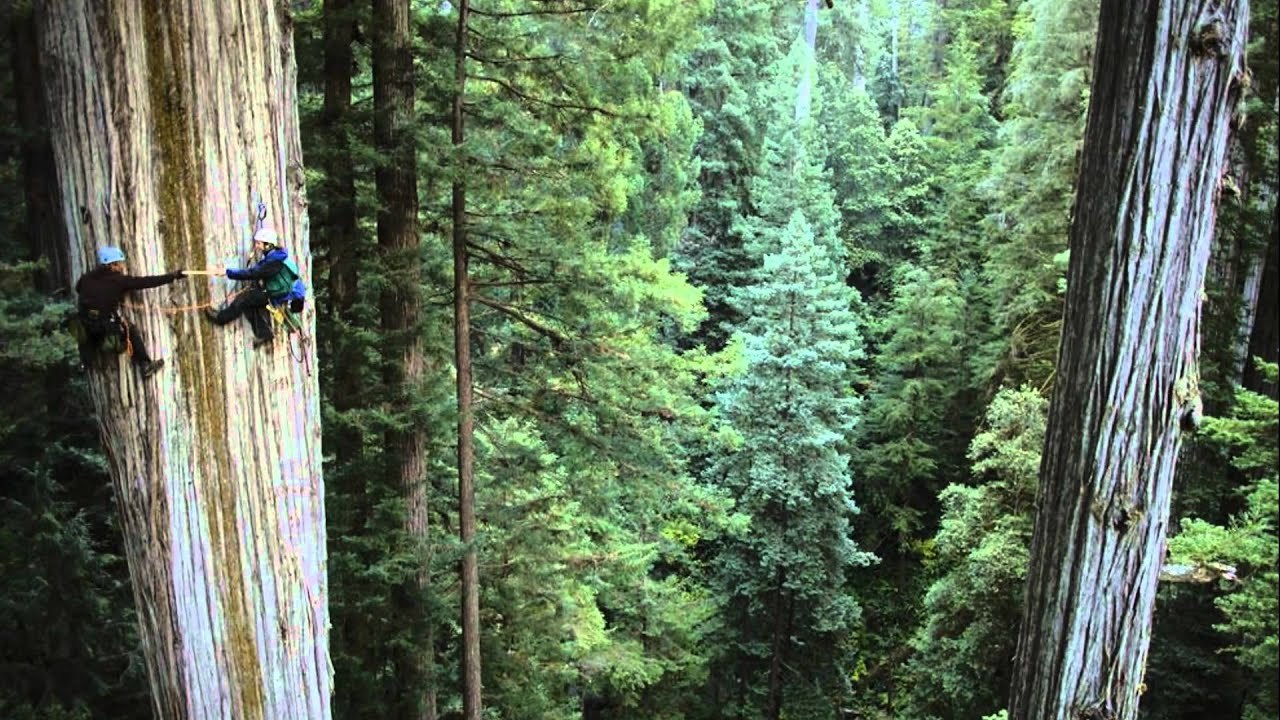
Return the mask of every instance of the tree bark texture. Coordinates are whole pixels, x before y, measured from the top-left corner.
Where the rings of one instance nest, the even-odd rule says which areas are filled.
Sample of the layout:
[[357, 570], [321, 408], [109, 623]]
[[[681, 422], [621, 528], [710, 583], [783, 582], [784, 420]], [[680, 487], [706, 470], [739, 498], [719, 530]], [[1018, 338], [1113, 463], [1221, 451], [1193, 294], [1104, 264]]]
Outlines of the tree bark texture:
[[[328, 718], [331, 687], [319, 410], [312, 349], [304, 344], [305, 362], [295, 362], [287, 350], [253, 350], [246, 322], [214, 328], [198, 307], [223, 301], [232, 284], [220, 277], [193, 277], [135, 295], [124, 314], [168, 366], [145, 380], [124, 359], [89, 372], [89, 383], [119, 504], [127, 558], [138, 609], [155, 717], [164, 719], [321, 720]], [[277, 3], [67, 0], [37, 4], [43, 75], [70, 259], [68, 282], [93, 265], [96, 247], [121, 245], [134, 274], [157, 274], [171, 269], [245, 263], [260, 201], [305, 276], [310, 264], [290, 22]], [[309, 332], [315, 324], [309, 307], [302, 322]]]
[[1257, 295], [1257, 311], [1254, 317], [1248, 347], [1248, 357], [1245, 363], [1242, 384], [1246, 388], [1273, 398], [1279, 397], [1277, 384], [1267, 381], [1255, 364], [1254, 357], [1273, 363], [1280, 359], [1280, 205], [1273, 208], [1269, 241]]
[[[475, 506], [473, 387], [471, 352], [470, 297], [466, 216], [465, 167], [455, 168], [452, 190], [452, 234], [454, 269], [455, 361], [458, 419], [457, 460], [459, 493], [459, 535], [464, 548], [460, 571], [461, 591], [463, 710], [464, 720], [480, 720], [482, 713], [482, 680], [480, 646], [478, 561], [474, 544], [476, 527]], [[459, 0], [459, 16], [455, 41], [455, 85], [453, 101], [451, 138], [458, 162], [464, 162], [466, 66], [469, 0]]]
[[[390, 344], [385, 379], [397, 410], [409, 414], [425, 374], [421, 315], [416, 144], [413, 137], [415, 89], [414, 65], [411, 45], [409, 0], [374, 0], [373, 7], [374, 143], [383, 158], [375, 174], [378, 197], [377, 236], [388, 282], [380, 297], [381, 324], [385, 337]], [[405, 530], [421, 550], [415, 580], [400, 594], [401, 611], [411, 626], [426, 628], [425, 597], [429, 582], [425, 552], [428, 544], [427, 486], [424, 431], [420, 422], [408, 417], [404, 429], [388, 431], [385, 442], [392, 456], [393, 472], [406, 504]], [[397, 650], [396, 665], [404, 686], [405, 717], [424, 720], [433, 714], [428, 698], [431, 645], [424, 635], [409, 647]]]
[[1070, 238], [1071, 255], [1063, 337], [1041, 470], [1041, 485], [1010, 711], [1013, 720], [1133, 719], [1139, 704], [1157, 582], [1164, 557], [1172, 480], [1182, 432], [1198, 405], [1197, 342], [1201, 300], [1229, 131], [1239, 96], [1248, 9], [1247, 0], [1172, 2], [1168, 0], [1102, 0], [1093, 91]]
[[36, 43], [35, 18], [30, 8], [9, 8], [12, 15], [10, 26], [14, 88], [17, 92], [18, 119], [23, 132], [21, 151], [22, 172], [25, 179], [24, 196], [27, 218], [28, 245], [32, 259], [45, 258], [48, 264], [38, 281], [37, 288], [48, 294], [65, 288], [69, 262], [64, 232], [58, 210], [58, 188], [51, 146], [48, 135], [48, 122], [44, 96], [41, 90], [39, 50]]
[[[323, 337], [334, 359], [332, 398], [336, 410], [343, 412], [355, 408], [362, 400], [362, 357], [351, 337], [351, 309], [357, 297], [359, 259], [354, 162], [352, 156], [350, 123], [353, 75], [355, 68], [353, 44], [356, 22], [351, 0], [326, 0], [324, 4], [324, 101], [320, 124], [328, 138], [328, 147], [322, 158], [325, 216], [316, 254], [324, 256], [324, 279], [328, 285], [329, 317], [320, 322], [330, 324]], [[359, 455], [361, 441], [357, 430], [343, 429], [335, 433], [333, 450], [340, 465], [346, 465]]]

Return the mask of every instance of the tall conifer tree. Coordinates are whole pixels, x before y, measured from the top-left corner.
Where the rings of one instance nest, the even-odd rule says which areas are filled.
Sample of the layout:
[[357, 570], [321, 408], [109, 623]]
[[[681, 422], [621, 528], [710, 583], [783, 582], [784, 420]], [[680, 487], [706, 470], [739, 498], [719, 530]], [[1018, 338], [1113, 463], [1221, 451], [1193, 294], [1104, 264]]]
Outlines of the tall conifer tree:
[[845, 582], [850, 568], [873, 561], [853, 540], [851, 520], [856, 511], [848, 460], [848, 441], [857, 419], [857, 400], [849, 382], [862, 351], [853, 291], [844, 284], [839, 254], [818, 239], [798, 208], [785, 228], [772, 235], [754, 282], [735, 297], [747, 319], [739, 334], [746, 368], [717, 395], [717, 407], [739, 440], [737, 448], [714, 465], [709, 476], [737, 500], [737, 511], [749, 516], [750, 530], [724, 542], [716, 558], [717, 582], [726, 598], [727, 623], [733, 629], [717, 685], [735, 704], [729, 716], [780, 718], [784, 707], [822, 706], [840, 696], [847, 635], [857, 622], [859, 609]]

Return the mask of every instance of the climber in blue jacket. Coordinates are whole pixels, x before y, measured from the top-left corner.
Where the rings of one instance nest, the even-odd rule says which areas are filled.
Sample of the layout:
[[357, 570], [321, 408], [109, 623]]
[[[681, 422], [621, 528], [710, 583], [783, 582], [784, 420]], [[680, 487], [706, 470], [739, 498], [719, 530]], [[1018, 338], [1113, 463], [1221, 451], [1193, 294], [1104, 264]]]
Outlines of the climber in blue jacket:
[[292, 312], [300, 312], [304, 287], [300, 281], [298, 268], [285, 249], [279, 246], [278, 234], [272, 228], [261, 228], [254, 235], [254, 257], [258, 258], [248, 269], [218, 268], [229, 279], [253, 284], [249, 287], [236, 293], [228, 304], [219, 310], [208, 309], [207, 315], [217, 326], [226, 325], [242, 315], [248, 319], [255, 337], [254, 348], [270, 343], [274, 337], [268, 306], [288, 306]]

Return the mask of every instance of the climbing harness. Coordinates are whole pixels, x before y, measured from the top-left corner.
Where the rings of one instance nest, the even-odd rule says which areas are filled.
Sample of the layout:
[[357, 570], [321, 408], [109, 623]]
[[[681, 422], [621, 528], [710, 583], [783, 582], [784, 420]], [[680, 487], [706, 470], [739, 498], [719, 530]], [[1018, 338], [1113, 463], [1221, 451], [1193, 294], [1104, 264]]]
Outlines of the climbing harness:
[[131, 358], [134, 354], [131, 333], [131, 329], [127, 321], [117, 313], [103, 314], [96, 310], [79, 308], [70, 312], [66, 319], [66, 329], [81, 348], [90, 348], [104, 353], [115, 354], [123, 353]]
[[[308, 336], [304, 333], [302, 323], [296, 314], [301, 312], [305, 287], [300, 278], [300, 272], [293, 260], [289, 257], [277, 279], [268, 282], [265, 289], [273, 299], [287, 293], [289, 301], [278, 305], [272, 301], [268, 301], [267, 310], [271, 313], [275, 326], [285, 328], [290, 356], [294, 361], [303, 365], [308, 377], [312, 374], [307, 350]], [[259, 200], [256, 207], [257, 211], [254, 232], [255, 238], [262, 229], [267, 215], [267, 205]]]
[[[289, 300], [279, 305], [269, 301], [265, 309], [270, 313], [276, 326], [284, 328], [287, 335], [290, 357], [296, 362], [303, 364], [307, 376], [312, 375], [307, 348], [309, 339], [297, 314], [302, 311], [305, 286], [300, 279], [296, 264], [290, 258], [280, 278], [268, 291], [276, 290], [276, 297], [286, 293]], [[111, 352], [125, 352], [131, 357], [133, 353], [130, 328], [126, 320], [117, 313], [102, 319], [81, 317], [79, 311], [73, 311], [66, 321], [66, 330], [82, 345], [89, 343], [91, 333], [103, 337], [102, 349]], [[167, 307], [121, 302], [119, 307], [133, 311], [159, 312], [168, 316], [213, 308], [216, 303], [211, 300], [207, 302]], [[267, 205], [259, 200], [256, 205], [255, 234], [261, 230], [267, 215]], [[119, 322], [121, 332], [117, 335], [105, 326], [91, 330], [86, 324], [90, 321], [103, 324]], [[124, 346], [118, 350], [107, 344], [122, 336]], [[223, 303], [230, 303], [245, 290], [239, 290], [229, 294]], [[190, 274], [211, 275], [215, 273], [204, 271], [186, 271]]]

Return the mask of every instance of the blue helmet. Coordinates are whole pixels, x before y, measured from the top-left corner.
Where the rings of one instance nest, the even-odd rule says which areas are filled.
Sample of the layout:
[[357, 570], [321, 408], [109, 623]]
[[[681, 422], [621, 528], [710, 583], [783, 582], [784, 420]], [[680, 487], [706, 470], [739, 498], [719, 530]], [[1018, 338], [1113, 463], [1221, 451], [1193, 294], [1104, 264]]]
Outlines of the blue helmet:
[[98, 249], [97, 254], [98, 261], [102, 265], [107, 265], [118, 262], [122, 262], [126, 259], [123, 252], [120, 248], [113, 246], [106, 246]]

